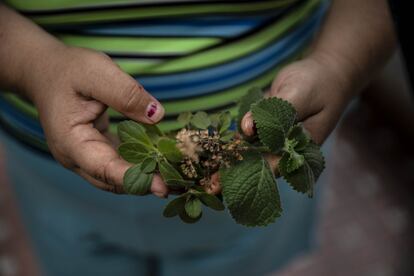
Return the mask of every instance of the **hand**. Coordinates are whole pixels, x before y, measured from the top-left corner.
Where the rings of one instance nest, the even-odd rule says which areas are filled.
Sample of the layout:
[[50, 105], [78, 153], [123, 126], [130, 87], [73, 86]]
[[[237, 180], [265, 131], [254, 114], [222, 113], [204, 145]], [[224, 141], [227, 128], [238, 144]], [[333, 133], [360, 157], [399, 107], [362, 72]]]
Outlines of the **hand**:
[[[39, 111], [40, 121], [44, 130], [49, 147], [53, 155], [63, 166], [72, 170], [100, 189], [117, 193], [123, 193], [122, 185], [124, 173], [132, 165], [120, 158], [114, 147], [108, 132], [109, 120], [105, 112], [108, 106], [113, 108], [131, 119], [148, 124], [157, 123], [164, 116], [164, 110], [162, 106], [156, 99], [146, 92], [144, 88], [131, 77], [123, 72], [104, 54], [89, 50], [78, 48], [70, 48], [62, 45], [48, 52], [47, 58], [32, 61], [33, 65], [30, 77], [25, 79], [24, 89], [26, 94], [34, 103]], [[151, 192], [161, 197], [165, 196], [168, 191], [160, 176], [156, 175], [153, 180]]]
[[[322, 144], [334, 128], [351, 97], [353, 93], [351, 87], [341, 75], [339, 70], [334, 66], [334, 61], [325, 56], [314, 56], [292, 63], [281, 70], [272, 84], [271, 89], [266, 93], [265, 97], [278, 97], [287, 100], [294, 106], [298, 113], [298, 121], [302, 122], [304, 127], [309, 133], [315, 143]], [[241, 124], [242, 130], [247, 137], [255, 134], [255, 128], [251, 112], [248, 112], [243, 118]], [[214, 194], [221, 193], [221, 189], [217, 173], [212, 179], [211, 187], [208, 192]], [[280, 158], [281, 157], [269, 154], [266, 158], [277, 176], [278, 173], [277, 165]]]

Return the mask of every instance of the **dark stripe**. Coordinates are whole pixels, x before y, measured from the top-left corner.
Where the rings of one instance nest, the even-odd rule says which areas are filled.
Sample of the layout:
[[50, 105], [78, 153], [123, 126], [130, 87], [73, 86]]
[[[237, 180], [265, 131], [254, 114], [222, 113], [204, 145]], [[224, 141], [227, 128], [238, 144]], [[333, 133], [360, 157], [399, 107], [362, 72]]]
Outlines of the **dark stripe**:
[[[208, 1], [189, 1], [177, 3], [176, 2], [168, 3], [133, 3], [110, 5], [95, 6], [83, 7], [76, 7], [60, 9], [42, 10], [34, 10], [36, 11], [20, 9], [20, 12], [27, 16], [34, 16], [55, 15], [73, 13], [82, 13], [100, 11], [105, 11], [112, 10], [110, 11], [119, 10], [133, 8], [141, 8], [164, 7], [171, 7], [178, 8], [184, 6], [194, 5], [211, 4], [244, 4], [253, 2], [249, 0], [245, 0], [231, 1], [233, 0], [221, 1], [210, 0]], [[256, 0], [255, 4], [259, 2], [273, 2], [268, 0]]]

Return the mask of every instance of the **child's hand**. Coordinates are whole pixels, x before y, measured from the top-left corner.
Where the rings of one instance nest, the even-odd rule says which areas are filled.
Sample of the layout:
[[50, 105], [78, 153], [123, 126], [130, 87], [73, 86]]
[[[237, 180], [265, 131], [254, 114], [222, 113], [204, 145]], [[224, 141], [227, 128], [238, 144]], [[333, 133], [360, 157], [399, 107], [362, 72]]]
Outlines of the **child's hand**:
[[[351, 86], [341, 77], [340, 73], [327, 57], [313, 58], [309, 58], [292, 63], [280, 71], [273, 83], [271, 89], [266, 93], [266, 97], [278, 97], [286, 100], [293, 104], [298, 113], [298, 121], [303, 122], [303, 126], [308, 131], [314, 142], [321, 145], [334, 128], [341, 114], [352, 95]], [[241, 125], [242, 129], [245, 135], [250, 136], [255, 133], [255, 130], [251, 111], [244, 116]], [[218, 175], [213, 177], [210, 193], [216, 194], [221, 191]], [[277, 165], [279, 160], [279, 156], [268, 156], [268, 162], [277, 174]]]
[[[162, 106], [156, 99], [146, 92], [144, 88], [131, 77], [123, 72], [104, 54], [84, 49], [62, 46], [47, 54], [47, 59], [40, 58], [32, 64], [30, 75], [25, 80], [23, 87], [27, 96], [32, 99], [39, 111], [40, 120], [46, 136], [49, 147], [54, 157], [64, 166], [74, 171], [98, 188], [117, 193], [123, 193], [122, 185], [124, 173], [132, 165], [119, 157], [108, 136], [107, 128], [109, 122], [105, 112], [108, 106], [113, 108], [131, 119], [141, 122], [151, 124], [158, 122], [164, 116], [164, 110]], [[164, 196], [167, 192], [167, 188], [159, 176], [155, 176], [151, 190], [155, 195]]]

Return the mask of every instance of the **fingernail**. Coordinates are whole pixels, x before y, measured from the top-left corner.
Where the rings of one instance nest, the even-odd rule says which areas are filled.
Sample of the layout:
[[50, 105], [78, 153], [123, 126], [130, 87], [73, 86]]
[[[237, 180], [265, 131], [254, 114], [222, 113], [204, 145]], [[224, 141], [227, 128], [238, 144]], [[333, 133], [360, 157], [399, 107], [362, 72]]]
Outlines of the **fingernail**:
[[155, 102], [152, 102], [147, 106], [146, 115], [151, 121], [158, 122], [161, 118], [163, 115], [164, 111], [163, 107], [159, 104]]
[[252, 131], [254, 131], [254, 124], [253, 120], [249, 119], [246, 119], [244, 122], [244, 129], [245, 135], [249, 136], [253, 135]]

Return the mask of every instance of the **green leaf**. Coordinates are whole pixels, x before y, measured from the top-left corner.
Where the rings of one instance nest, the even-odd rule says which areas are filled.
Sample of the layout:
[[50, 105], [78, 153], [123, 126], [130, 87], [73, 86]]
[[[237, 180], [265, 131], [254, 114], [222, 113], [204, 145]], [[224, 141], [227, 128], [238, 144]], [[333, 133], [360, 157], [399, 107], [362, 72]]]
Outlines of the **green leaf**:
[[181, 175], [169, 162], [165, 160], [161, 160], [158, 164], [161, 176], [168, 186], [172, 187], [173, 188], [179, 188], [186, 187], [179, 183], [184, 180]]
[[250, 111], [251, 107], [252, 104], [260, 100], [263, 96], [263, 92], [260, 88], [256, 87], [250, 88], [246, 95], [243, 96], [239, 102], [239, 106], [237, 123], [239, 131], [240, 132], [242, 132], [240, 124], [242, 119], [247, 112]]
[[129, 194], [140, 195], [145, 195], [149, 193], [151, 187], [153, 176], [153, 174], [148, 174], [144, 173], [141, 169], [141, 165], [135, 165], [127, 170], [124, 176], [123, 181], [123, 187], [125, 192]]
[[182, 154], [178, 148], [176, 146], [176, 140], [171, 139], [163, 137], [158, 142], [157, 147], [160, 152], [166, 157], [168, 161], [175, 163], [177, 163], [181, 162], [183, 158]]
[[288, 139], [297, 141], [296, 142], [295, 149], [296, 151], [300, 151], [304, 149], [311, 140], [309, 135], [306, 131], [301, 124], [295, 124], [290, 130], [288, 134]]
[[118, 151], [122, 158], [131, 163], [136, 163], [134, 164], [140, 163], [145, 159], [150, 156], [150, 155], [152, 148], [151, 148], [144, 144], [137, 142], [128, 142], [121, 144], [118, 149]]
[[224, 210], [225, 208], [222, 202], [215, 196], [204, 192], [202, 193], [198, 193], [196, 194], [199, 199], [200, 199], [202, 203], [211, 208], [219, 211]]
[[157, 163], [157, 162], [154, 158], [150, 157], [149, 157], [142, 161], [141, 168], [144, 173], [151, 173], [155, 170]]
[[304, 162], [304, 155], [300, 154], [295, 150], [298, 143], [299, 142], [295, 139], [291, 140], [287, 138], [285, 140], [285, 144], [283, 150], [285, 151], [284, 155], [287, 155], [286, 168], [286, 172], [290, 173], [302, 166]]
[[218, 128], [218, 127], [220, 123], [220, 118], [221, 114], [219, 113], [212, 113], [214, 114], [210, 114], [209, 117], [211, 124], [212, 127], [217, 128]]
[[145, 128], [146, 132], [152, 143], [152, 144], [156, 144], [159, 139], [159, 138], [164, 136], [164, 134], [158, 126], [156, 125], [143, 124], [141, 125]]
[[182, 124], [184, 125], [188, 125], [190, 122], [193, 116], [191, 112], [183, 112], [182, 114], [181, 112], [177, 118], [177, 121]]
[[177, 215], [184, 210], [184, 207], [186, 203], [186, 195], [182, 195], [174, 199], [167, 204], [163, 212], [163, 215], [166, 217], [173, 217]]
[[196, 222], [202, 217], [202, 213], [200, 213], [199, 217], [195, 218], [191, 218], [190, 215], [189, 217], [185, 210], [183, 210], [179, 212], [179, 216], [183, 222], [191, 224]]
[[199, 111], [193, 116], [191, 120], [191, 124], [195, 127], [199, 129], [206, 129], [210, 126], [211, 122], [209, 117], [207, 113], [205, 112]]
[[290, 103], [284, 100], [274, 97], [266, 99], [263, 99], [252, 106], [252, 112], [254, 120], [256, 124], [259, 137], [262, 143], [269, 147], [274, 153], [278, 153], [284, 145], [285, 138], [286, 138], [289, 131], [293, 125], [296, 119], [296, 111]]
[[152, 144], [151, 140], [147, 134], [146, 133], [145, 128], [141, 125], [133, 121], [129, 120], [128, 121], [124, 121], [118, 124], [118, 135], [122, 143], [131, 142], [137, 142], [152, 146]]
[[275, 178], [266, 160], [259, 154], [251, 154], [246, 156], [245, 160], [236, 164], [229, 168], [220, 169], [220, 180], [223, 188], [222, 195], [232, 216], [237, 223], [249, 226], [264, 226], [275, 221], [276, 217], [280, 216], [282, 210], [278, 191]]
[[279, 170], [281, 174], [286, 180], [293, 188], [295, 190], [303, 193], [307, 193], [309, 197], [313, 196], [314, 185], [317, 180], [322, 172], [324, 168], [324, 158], [319, 148], [319, 146], [311, 142], [306, 147], [301, 153], [304, 157], [304, 162], [302, 166], [296, 170], [289, 172], [288, 167], [289, 155], [284, 153], [279, 163]]
[[225, 132], [221, 134], [220, 140], [224, 142], [228, 142], [233, 138], [234, 138], [235, 133], [234, 131], [230, 131], [229, 130], [225, 131]]
[[220, 116], [219, 133], [221, 134], [225, 132], [229, 129], [231, 125], [232, 119], [231, 113], [227, 111], [227, 112], [222, 113]]
[[201, 214], [202, 211], [201, 206], [202, 206], [201, 202], [198, 198], [194, 197], [190, 197], [187, 201], [185, 205], [185, 210], [187, 214], [189, 217], [194, 219], [198, 218]]

